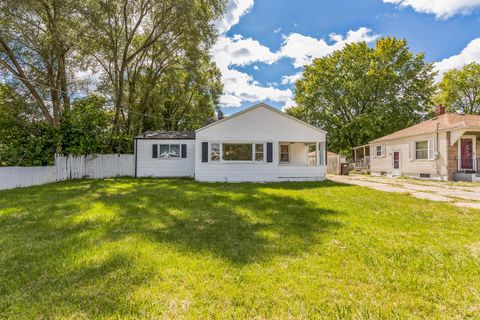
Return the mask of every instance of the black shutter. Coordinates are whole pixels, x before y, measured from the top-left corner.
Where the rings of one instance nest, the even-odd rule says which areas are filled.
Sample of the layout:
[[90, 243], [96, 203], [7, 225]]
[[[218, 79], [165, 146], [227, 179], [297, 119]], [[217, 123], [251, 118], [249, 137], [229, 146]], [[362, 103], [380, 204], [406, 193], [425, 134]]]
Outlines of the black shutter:
[[187, 146], [186, 144], [182, 144], [181, 147], [181, 157], [183, 158], [187, 158]]
[[273, 143], [271, 142], [267, 142], [266, 145], [267, 153], [266, 160], [267, 158], [267, 163], [272, 163], [273, 161]]
[[202, 162], [208, 162], [208, 142], [202, 142]]
[[152, 147], [152, 158], [158, 158], [158, 146], [157, 144], [153, 144]]

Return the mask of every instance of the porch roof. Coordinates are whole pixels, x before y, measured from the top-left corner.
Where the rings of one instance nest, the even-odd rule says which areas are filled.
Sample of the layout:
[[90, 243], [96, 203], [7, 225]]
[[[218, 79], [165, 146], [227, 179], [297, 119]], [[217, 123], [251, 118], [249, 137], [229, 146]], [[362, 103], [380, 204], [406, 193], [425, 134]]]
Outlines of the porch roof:
[[402, 130], [393, 133], [369, 142], [372, 143], [376, 143], [399, 139], [432, 133], [437, 131], [454, 130], [463, 130], [468, 131], [468, 129], [476, 128], [480, 128], [480, 115], [470, 115], [454, 113], [445, 113], [445, 114], [438, 116]]

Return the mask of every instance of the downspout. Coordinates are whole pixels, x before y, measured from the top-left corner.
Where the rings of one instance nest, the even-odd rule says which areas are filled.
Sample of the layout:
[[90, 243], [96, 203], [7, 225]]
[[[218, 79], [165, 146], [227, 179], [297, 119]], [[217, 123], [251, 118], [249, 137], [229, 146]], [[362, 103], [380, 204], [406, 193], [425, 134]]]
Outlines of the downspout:
[[138, 139], [136, 138], [135, 137], [134, 153], [134, 164], [135, 162], [134, 167], [135, 165], [134, 172], [134, 177], [137, 178], [137, 153]]

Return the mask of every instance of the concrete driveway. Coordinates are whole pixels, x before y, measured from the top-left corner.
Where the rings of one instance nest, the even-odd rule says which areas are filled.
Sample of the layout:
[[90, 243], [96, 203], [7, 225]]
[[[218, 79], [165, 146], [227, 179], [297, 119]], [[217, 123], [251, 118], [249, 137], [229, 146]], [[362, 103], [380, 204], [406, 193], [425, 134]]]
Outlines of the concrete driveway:
[[407, 193], [417, 198], [443, 202], [448, 202], [461, 207], [467, 207], [480, 209], [480, 185], [473, 183], [471, 185], [467, 183], [461, 184], [446, 182], [419, 180], [399, 178], [376, 177], [372, 176], [354, 174], [347, 176], [328, 175], [328, 179], [336, 182], [367, 187], [377, 190], [388, 192]]

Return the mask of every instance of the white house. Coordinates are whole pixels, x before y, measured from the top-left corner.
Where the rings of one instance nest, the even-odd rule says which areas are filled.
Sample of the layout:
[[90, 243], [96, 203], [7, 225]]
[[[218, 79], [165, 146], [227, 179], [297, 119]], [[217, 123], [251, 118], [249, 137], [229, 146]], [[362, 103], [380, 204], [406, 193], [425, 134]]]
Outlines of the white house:
[[[479, 159], [480, 149], [480, 116], [452, 113], [446, 113], [444, 107], [439, 106], [436, 110], [436, 117], [372, 141], [366, 146], [355, 148], [354, 154], [356, 162], [369, 164], [369, 170], [374, 175], [397, 176], [442, 180], [453, 180], [480, 181], [480, 163]], [[358, 153], [357, 149], [363, 149], [368, 151]]]
[[251, 182], [324, 180], [326, 171], [326, 132], [288, 115], [263, 103], [261, 103], [192, 132], [147, 132], [135, 138], [135, 169], [137, 177], [194, 177], [198, 181], [221, 182], [230, 182], [253, 181]]

